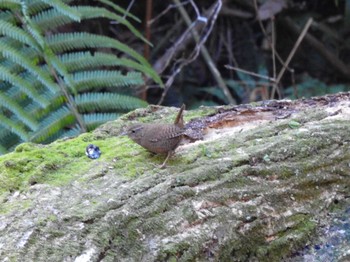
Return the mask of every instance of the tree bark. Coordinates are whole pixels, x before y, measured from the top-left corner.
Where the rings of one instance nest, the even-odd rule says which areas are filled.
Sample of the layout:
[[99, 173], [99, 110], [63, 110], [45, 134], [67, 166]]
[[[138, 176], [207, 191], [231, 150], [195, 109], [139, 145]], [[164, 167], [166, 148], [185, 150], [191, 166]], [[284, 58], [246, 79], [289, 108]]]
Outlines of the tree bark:
[[[213, 108], [203, 108], [185, 113], [188, 133], [203, 138], [194, 142], [185, 141], [170, 160], [166, 169], [162, 170], [157, 167], [164, 160], [164, 156], [153, 156], [125, 136], [118, 136], [126, 126], [138, 121], [154, 121], [161, 118], [168, 123], [172, 122], [177, 110], [169, 108], [153, 107], [137, 110], [101, 127], [91, 134], [84, 134], [76, 138], [58, 141], [46, 146], [27, 144], [20, 145], [13, 153], [0, 157], [1, 200], [0, 213], [0, 261], [277, 261], [288, 258], [309, 243], [329, 218], [330, 209], [348, 202], [350, 181], [349, 169], [350, 153], [349, 144], [350, 124], [350, 93], [344, 93], [311, 99], [294, 101], [270, 101], [254, 105], [229, 106]], [[93, 143], [101, 147], [102, 157], [94, 161], [83, 156], [84, 144]], [[16, 182], [19, 175], [26, 178]]]

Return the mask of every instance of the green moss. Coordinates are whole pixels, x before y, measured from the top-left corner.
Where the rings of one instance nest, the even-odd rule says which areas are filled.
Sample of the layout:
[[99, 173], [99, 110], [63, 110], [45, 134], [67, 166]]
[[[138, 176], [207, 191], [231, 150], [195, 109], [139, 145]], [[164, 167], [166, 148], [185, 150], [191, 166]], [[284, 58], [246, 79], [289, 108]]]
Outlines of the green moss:
[[214, 114], [218, 111], [216, 108], [210, 107], [201, 107], [197, 110], [194, 110], [186, 111], [184, 115], [184, 121], [187, 122], [194, 119], [203, 117], [208, 116]]
[[[295, 250], [299, 249], [305, 245], [309, 239], [310, 235], [312, 235], [316, 229], [317, 223], [311, 219], [311, 216], [300, 214], [295, 215], [287, 218], [297, 225], [293, 225], [292, 234], [288, 231], [283, 232], [279, 233], [278, 237], [266, 246], [259, 248], [258, 253], [259, 257], [263, 260], [260, 261], [278, 261], [287, 255], [289, 255]], [[268, 259], [265, 257], [268, 256]]]
[[[96, 139], [92, 133], [87, 133], [76, 138], [59, 140], [49, 145], [39, 145], [31, 143], [24, 143], [18, 146], [15, 151], [6, 155], [0, 156], [0, 179], [2, 182], [0, 185], [0, 195], [6, 192], [12, 192], [16, 190], [26, 190], [27, 187], [34, 184], [48, 184], [57, 186], [66, 184], [84, 175], [90, 169], [97, 169], [102, 168], [99, 164], [107, 162], [111, 162], [119, 155], [125, 155], [126, 151], [130, 152], [129, 148], [125, 146], [126, 140], [120, 137], [113, 137]], [[93, 160], [86, 157], [85, 152], [86, 146], [91, 143], [100, 147], [102, 154], [99, 159]]]
[[6, 214], [14, 211], [15, 210], [25, 210], [31, 207], [32, 205], [32, 201], [30, 200], [17, 200], [19, 201], [4, 202], [0, 204], [0, 214]]
[[[315, 230], [318, 223], [312, 221], [311, 215], [297, 214], [286, 218], [280, 223], [281, 229], [280, 233], [276, 228], [276, 235], [266, 236], [266, 228], [257, 221], [251, 225], [249, 230], [244, 233], [246, 237], [246, 241], [242, 241], [242, 236], [240, 236], [240, 240], [235, 240], [235, 237], [230, 241], [224, 244], [225, 247], [221, 247], [220, 261], [281, 261], [294, 251], [297, 250], [305, 245]], [[285, 230], [285, 224], [289, 224], [291, 225], [290, 229]]]
[[181, 242], [179, 243], [169, 243], [165, 245], [159, 253], [159, 256], [157, 257], [157, 261], [168, 261], [169, 259], [173, 260], [176, 258], [181, 257], [186, 250], [190, 249], [191, 245], [190, 243], [185, 242]]

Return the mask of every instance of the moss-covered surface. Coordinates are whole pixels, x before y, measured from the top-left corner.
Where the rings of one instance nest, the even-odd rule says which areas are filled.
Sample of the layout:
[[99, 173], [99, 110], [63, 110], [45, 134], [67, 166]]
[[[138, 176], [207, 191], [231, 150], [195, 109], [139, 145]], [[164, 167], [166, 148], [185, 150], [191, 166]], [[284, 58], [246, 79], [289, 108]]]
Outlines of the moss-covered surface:
[[[70, 139], [60, 140], [45, 146], [26, 143], [17, 147], [15, 152], [0, 157], [0, 259], [12, 261], [199, 261], [279, 261], [286, 258], [309, 242], [317, 232], [317, 228], [326, 220], [328, 211], [334, 200], [344, 198], [350, 185], [349, 172], [350, 153], [348, 136], [350, 132], [349, 115], [332, 118], [324, 106], [303, 108], [284, 119], [260, 122], [237, 129], [209, 130], [202, 141], [181, 146], [170, 160], [166, 169], [160, 169], [156, 166], [162, 163], [164, 156], [154, 156], [124, 136], [119, 136], [125, 127], [135, 122], [161, 121], [172, 122], [176, 114], [176, 109], [150, 107], [127, 114], [120, 119], [106, 124], [94, 132]], [[90, 143], [100, 147], [102, 154], [99, 159], [91, 160], [85, 156], [85, 148]], [[215, 114], [216, 109], [203, 108], [196, 111], [186, 112], [185, 121], [208, 114]]]

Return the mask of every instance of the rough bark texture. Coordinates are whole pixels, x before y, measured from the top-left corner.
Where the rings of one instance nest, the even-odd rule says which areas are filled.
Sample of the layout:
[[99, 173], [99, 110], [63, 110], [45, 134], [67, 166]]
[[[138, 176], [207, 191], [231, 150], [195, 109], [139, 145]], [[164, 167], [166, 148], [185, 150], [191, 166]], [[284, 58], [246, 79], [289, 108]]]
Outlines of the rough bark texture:
[[[163, 121], [171, 123], [177, 109], [151, 107], [133, 112], [119, 120], [106, 124], [91, 134], [85, 134], [77, 138], [59, 141], [47, 146], [28, 144], [20, 145], [14, 153], [0, 157], [0, 177], [2, 181], [0, 203], [0, 261], [277, 261], [292, 256], [294, 252], [306, 245], [317, 233], [317, 229], [326, 223], [331, 209], [348, 201], [350, 181], [349, 167], [350, 157], [349, 140], [350, 128], [350, 95], [346, 93], [309, 100], [270, 102], [262, 104], [211, 109], [206, 108], [184, 113], [189, 131], [203, 134], [203, 139], [192, 143], [187, 142], [178, 148], [164, 171], [156, 167], [163, 161], [163, 156], [153, 156], [126, 137], [116, 136], [126, 126], [139, 121], [151, 121], [165, 117]], [[91, 142], [101, 147], [102, 157], [96, 160], [91, 160], [84, 156], [85, 146]]]

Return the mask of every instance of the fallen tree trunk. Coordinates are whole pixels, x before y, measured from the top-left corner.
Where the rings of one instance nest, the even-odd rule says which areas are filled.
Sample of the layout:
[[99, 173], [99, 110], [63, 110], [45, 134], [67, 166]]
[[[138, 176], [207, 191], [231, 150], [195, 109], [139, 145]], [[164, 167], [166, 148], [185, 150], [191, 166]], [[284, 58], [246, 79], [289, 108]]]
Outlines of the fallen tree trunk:
[[[85, 134], [73, 139], [61, 140], [46, 146], [27, 143], [17, 147], [14, 153], [0, 157], [1, 200], [0, 213], [0, 257], [2, 261], [275, 261], [288, 258], [311, 241], [321, 227], [328, 221], [330, 208], [348, 202], [350, 181], [349, 163], [350, 159], [349, 139], [350, 127], [350, 93], [346, 93], [307, 100], [289, 101], [271, 101], [256, 105], [229, 106], [217, 108], [205, 108], [185, 113], [188, 133], [200, 140], [184, 143], [170, 160], [167, 168], [163, 170], [156, 167], [165, 158], [152, 155], [126, 137], [118, 136], [126, 126], [138, 121], [153, 121], [167, 116], [164, 121], [170, 123], [178, 110], [158, 107], [137, 110], [116, 121], [106, 124], [91, 134]], [[98, 160], [91, 160], [84, 156], [85, 147], [90, 143], [98, 145], [103, 154]]]

